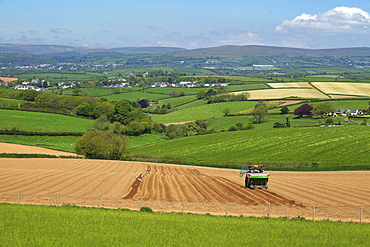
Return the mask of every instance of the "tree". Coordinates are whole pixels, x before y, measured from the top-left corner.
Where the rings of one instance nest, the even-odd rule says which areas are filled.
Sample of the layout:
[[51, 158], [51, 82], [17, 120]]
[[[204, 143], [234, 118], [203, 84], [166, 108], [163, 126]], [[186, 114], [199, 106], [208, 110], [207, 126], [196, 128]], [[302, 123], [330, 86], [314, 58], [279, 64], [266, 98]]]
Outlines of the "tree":
[[223, 94], [226, 93], [226, 88], [225, 87], [221, 87], [217, 89], [217, 93], [219, 94]]
[[185, 125], [176, 125], [172, 124], [168, 126], [167, 125], [165, 133], [170, 139], [179, 138], [183, 137], [187, 135], [187, 126]]
[[76, 114], [80, 116], [91, 117], [93, 113], [93, 105], [90, 104], [86, 102], [83, 102], [77, 106], [76, 109]]
[[320, 115], [322, 117], [325, 115], [327, 115], [334, 112], [335, 110], [335, 108], [328, 102], [322, 102], [324, 103], [320, 103], [314, 106], [313, 111], [312, 109], [313, 114], [318, 115]]
[[217, 92], [215, 90], [211, 89], [209, 89], [205, 94], [205, 98], [208, 99], [212, 96], [217, 94]]
[[235, 124], [239, 129], [240, 130], [244, 130], [243, 123], [242, 122], [238, 122]]
[[304, 115], [308, 116], [312, 116], [312, 112], [311, 112], [313, 108], [311, 105], [307, 104], [304, 104], [300, 106], [294, 110], [294, 115], [298, 115], [299, 118], [303, 117]]
[[72, 90], [72, 94], [73, 96], [77, 96], [81, 95], [81, 91], [82, 93], [81, 89], [77, 88], [76, 88]]
[[87, 132], [80, 138], [76, 141], [75, 150], [77, 154], [83, 155], [87, 158], [96, 159], [121, 159], [122, 155], [128, 152], [129, 140], [127, 136], [122, 136], [109, 131], [96, 130]]
[[124, 100], [123, 100], [115, 103], [115, 111], [113, 119], [115, 121], [121, 122], [121, 123], [126, 125], [130, 123], [130, 122], [134, 120], [132, 117], [131, 119], [129, 113], [133, 111], [138, 108], [136, 108], [132, 107], [130, 103], [128, 101]]
[[267, 104], [261, 101], [255, 105], [251, 114], [253, 116], [252, 120], [254, 120], [254, 122], [258, 124], [259, 123], [264, 120], [268, 117], [268, 109]]
[[21, 99], [28, 101], [34, 101], [37, 96], [38, 96], [39, 92], [38, 92], [34, 90], [25, 90], [20, 93]]
[[108, 130], [109, 128], [110, 122], [107, 117], [106, 115], [101, 115], [103, 116], [98, 117], [94, 122], [89, 129], [92, 130]]
[[288, 114], [289, 112], [289, 110], [287, 106], [284, 106], [280, 109], [282, 115], [283, 114]]
[[326, 125], [333, 125], [334, 121], [333, 118], [330, 117], [326, 119], [325, 124]]
[[184, 92], [182, 91], [175, 90], [171, 90], [169, 93], [169, 94], [171, 98], [184, 96]]
[[147, 99], [143, 99], [137, 102], [141, 107], [142, 108], [147, 108], [149, 105], [149, 100]]
[[112, 102], [106, 101], [102, 101], [104, 102], [100, 102], [93, 105], [94, 106], [93, 113], [93, 117], [97, 118], [104, 115], [107, 116], [107, 117], [110, 121], [114, 119], [113, 118], [115, 111], [115, 106]]
[[202, 99], [205, 98], [205, 93], [207, 93], [203, 90], [199, 91], [198, 91], [196, 95], [197, 100], [198, 99]]
[[222, 112], [223, 114], [224, 112], [224, 116], [227, 116], [230, 112], [231, 111], [230, 108], [227, 107], [223, 109]]

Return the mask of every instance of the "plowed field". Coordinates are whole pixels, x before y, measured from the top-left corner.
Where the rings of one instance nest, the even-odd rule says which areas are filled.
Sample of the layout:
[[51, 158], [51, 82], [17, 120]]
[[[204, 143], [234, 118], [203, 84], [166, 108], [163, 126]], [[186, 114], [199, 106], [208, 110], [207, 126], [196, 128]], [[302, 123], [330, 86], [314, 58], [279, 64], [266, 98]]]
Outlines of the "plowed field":
[[[290, 216], [303, 215], [310, 216], [312, 205], [324, 211], [317, 212], [317, 217], [322, 214], [322, 218], [345, 219], [349, 214], [358, 219], [359, 207], [368, 207], [368, 213], [364, 210], [364, 220], [370, 219], [370, 171], [329, 172], [271, 172], [268, 190], [252, 190], [243, 188], [244, 178], [239, 178], [239, 170], [236, 170], [136, 162], [71, 159], [12, 159], [2, 158], [0, 162], [0, 202], [24, 203], [41, 204], [71, 204], [91, 206], [138, 208], [140, 201], [140, 206], [149, 206], [158, 211], [181, 211], [181, 208], [188, 212], [213, 212], [225, 215], [225, 203], [229, 214], [266, 215], [268, 203], [272, 204], [272, 214]], [[351, 213], [343, 211], [344, 207], [352, 209]]]

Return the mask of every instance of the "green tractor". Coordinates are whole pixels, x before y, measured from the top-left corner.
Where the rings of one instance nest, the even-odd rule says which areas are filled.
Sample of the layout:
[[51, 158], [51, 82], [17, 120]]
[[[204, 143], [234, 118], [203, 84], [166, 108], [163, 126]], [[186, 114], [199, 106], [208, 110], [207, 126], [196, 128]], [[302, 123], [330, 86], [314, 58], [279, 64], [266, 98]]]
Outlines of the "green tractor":
[[245, 188], [249, 188], [252, 189], [256, 188], [260, 189], [264, 188], [267, 189], [269, 185], [267, 185], [270, 173], [264, 173], [264, 165], [250, 165], [246, 166], [243, 166], [240, 172], [240, 177], [241, 177], [245, 174], [246, 174], [245, 181]]

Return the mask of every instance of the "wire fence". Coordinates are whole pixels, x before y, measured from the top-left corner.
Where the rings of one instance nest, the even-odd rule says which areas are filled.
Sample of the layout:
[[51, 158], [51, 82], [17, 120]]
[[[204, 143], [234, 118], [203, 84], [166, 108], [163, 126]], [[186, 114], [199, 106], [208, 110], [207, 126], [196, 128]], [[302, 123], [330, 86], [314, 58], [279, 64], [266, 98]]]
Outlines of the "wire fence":
[[126, 199], [113, 195], [98, 195], [94, 196], [88, 195], [76, 195], [78, 194], [69, 195], [61, 193], [52, 193], [48, 192], [42, 193], [33, 193], [19, 190], [13, 191], [0, 192], [0, 203], [7, 203], [41, 205], [52, 205], [56, 206], [71, 205], [90, 207], [107, 208], [124, 208], [132, 210], [139, 210], [143, 207], [149, 207], [155, 212], [192, 214], [206, 214], [228, 216], [261, 217], [273, 218], [284, 217], [310, 220], [314, 221], [319, 220], [326, 220], [347, 222], [370, 223], [370, 207], [353, 207], [309, 205], [271, 204], [254, 204], [243, 202], [232, 202], [228, 201], [222, 202], [217, 201], [181, 200], [161, 198], [142, 198]]

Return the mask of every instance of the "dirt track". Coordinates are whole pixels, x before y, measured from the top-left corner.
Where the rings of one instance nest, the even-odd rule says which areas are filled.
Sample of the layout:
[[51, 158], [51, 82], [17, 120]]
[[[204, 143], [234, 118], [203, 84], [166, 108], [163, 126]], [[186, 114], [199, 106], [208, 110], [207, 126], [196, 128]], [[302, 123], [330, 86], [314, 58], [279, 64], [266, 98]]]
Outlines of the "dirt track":
[[49, 205], [58, 203], [56, 197], [59, 192], [62, 196], [61, 204], [71, 204], [91, 206], [97, 206], [98, 194], [104, 199], [102, 206], [111, 207], [125, 207], [138, 209], [140, 198], [145, 198], [145, 205], [150, 206], [158, 211], [179, 211], [181, 207], [181, 200], [186, 201], [186, 210], [194, 212], [225, 212], [225, 201], [230, 202], [229, 206], [230, 214], [240, 215], [240, 212], [246, 212], [250, 215], [265, 215], [268, 202], [273, 205], [273, 214], [289, 216], [303, 215], [310, 216], [312, 206], [321, 207], [323, 216], [330, 214], [336, 219], [344, 219], [342, 214], [350, 214], [338, 207], [353, 207], [351, 217], [358, 218], [358, 207], [368, 208], [366, 219], [370, 220], [370, 171], [329, 172], [271, 172], [268, 190], [252, 190], [243, 188], [244, 178], [240, 178], [238, 170], [223, 169], [136, 162], [71, 159], [12, 159], [2, 158], [0, 162], [0, 202], [17, 203], [17, 192], [21, 191], [22, 203], [43, 204]]

